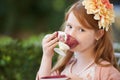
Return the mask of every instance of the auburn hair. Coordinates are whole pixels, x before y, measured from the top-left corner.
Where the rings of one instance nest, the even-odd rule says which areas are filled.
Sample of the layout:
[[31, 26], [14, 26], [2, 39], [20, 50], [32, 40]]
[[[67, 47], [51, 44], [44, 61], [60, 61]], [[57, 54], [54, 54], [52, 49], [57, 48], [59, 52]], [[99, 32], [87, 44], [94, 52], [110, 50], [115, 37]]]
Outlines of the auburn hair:
[[[104, 31], [104, 34], [101, 39], [99, 39], [95, 45], [94, 50], [95, 60], [94, 62], [99, 65], [104, 66], [106, 66], [113, 65], [117, 70], [118, 68], [116, 60], [114, 53], [112, 36], [112, 29], [109, 29], [109, 31]], [[92, 29], [96, 31], [99, 30], [98, 23], [98, 21], [93, 18], [95, 16], [92, 14], [87, 14], [85, 7], [82, 5], [81, 1], [79, 1], [77, 2], [71, 6], [71, 7], [68, 11], [65, 16], [65, 20], [66, 22], [68, 18], [70, 13], [73, 12], [76, 17], [81, 24], [85, 27], [89, 29]], [[68, 53], [65, 57], [61, 57], [61, 56], [59, 57], [57, 62], [55, 66], [53, 67], [52, 72], [58, 70], [61, 72], [62, 72], [62, 71], [65, 67], [67, 63], [68, 63], [71, 58], [73, 54], [74, 53], [69, 52]], [[104, 60], [108, 61], [111, 64], [105, 65], [101, 64], [101, 59]]]

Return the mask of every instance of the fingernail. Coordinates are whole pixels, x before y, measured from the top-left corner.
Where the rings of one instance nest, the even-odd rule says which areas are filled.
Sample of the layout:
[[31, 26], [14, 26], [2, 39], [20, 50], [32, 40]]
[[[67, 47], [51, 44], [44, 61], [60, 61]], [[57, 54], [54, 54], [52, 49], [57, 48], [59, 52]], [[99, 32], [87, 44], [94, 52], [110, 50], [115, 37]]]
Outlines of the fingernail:
[[56, 36], [58, 36], [58, 30], [56, 33]]
[[59, 36], [58, 35], [58, 31], [55, 32], [56, 36], [55, 37]]

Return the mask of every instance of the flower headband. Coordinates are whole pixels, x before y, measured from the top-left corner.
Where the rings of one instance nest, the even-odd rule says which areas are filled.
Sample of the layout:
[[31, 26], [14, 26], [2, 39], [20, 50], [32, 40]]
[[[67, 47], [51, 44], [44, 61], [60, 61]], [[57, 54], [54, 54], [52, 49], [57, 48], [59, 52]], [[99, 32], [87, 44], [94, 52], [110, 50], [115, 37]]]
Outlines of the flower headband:
[[102, 28], [106, 30], [107, 32], [110, 26], [114, 21], [114, 16], [115, 18], [113, 8], [113, 4], [110, 4], [109, 0], [83, 0], [82, 4], [84, 5], [86, 10], [87, 10], [87, 14], [94, 14], [94, 19], [97, 20], [98, 20], [98, 24], [99, 28]]

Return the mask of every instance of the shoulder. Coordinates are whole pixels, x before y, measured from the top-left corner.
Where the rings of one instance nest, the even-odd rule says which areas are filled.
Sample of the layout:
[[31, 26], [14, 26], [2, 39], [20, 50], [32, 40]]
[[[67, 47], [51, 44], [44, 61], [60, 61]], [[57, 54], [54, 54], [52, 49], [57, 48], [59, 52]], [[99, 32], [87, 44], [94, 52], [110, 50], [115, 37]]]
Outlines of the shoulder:
[[[95, 80], [120, 80], [120, 72], [113, 66], [112, 65], [108, 66], [101, 66], [97, 65], [96, 70], [96, 76], [97, 74], [96, 78], [98, 78]], [[110, 63], [106, 61], [102, 61], [102, 64], [108, 64]]]

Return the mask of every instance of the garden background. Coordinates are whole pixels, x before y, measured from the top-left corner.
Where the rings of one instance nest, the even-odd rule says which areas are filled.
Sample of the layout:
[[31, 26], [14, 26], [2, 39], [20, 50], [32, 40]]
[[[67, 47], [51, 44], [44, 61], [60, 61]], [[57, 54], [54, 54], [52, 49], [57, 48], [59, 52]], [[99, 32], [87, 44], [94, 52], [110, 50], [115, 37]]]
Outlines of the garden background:
[[[53, 31], [58, 31], [64, 20], [64, 16], [66, 11], [72, 3], [73, 3], [78, 0], [0, 0], [0, 80], [35, 80], [35, 77], [41, 61], [42, 53], [41, 41], [45, 34], [55, 32]], [[114, 47], [116, 52], [120, 52], [120, 21], [120, 1], [118, 0], [110, 0], [115, 6], [115, 11], [116, 17], [114, 25], [113, 23], [114, 39]], [[55, 63], [57, 56], [56, 54], [53, 60], [53, 64]]]

